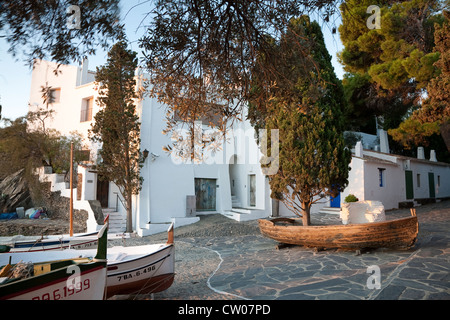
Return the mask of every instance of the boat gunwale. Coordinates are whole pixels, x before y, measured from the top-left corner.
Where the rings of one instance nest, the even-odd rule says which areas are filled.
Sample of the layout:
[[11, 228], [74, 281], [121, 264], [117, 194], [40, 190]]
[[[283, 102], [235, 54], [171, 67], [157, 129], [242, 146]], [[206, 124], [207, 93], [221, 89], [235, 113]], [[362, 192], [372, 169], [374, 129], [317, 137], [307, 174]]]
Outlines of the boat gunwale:
[[321, 225], [311, 225], [307, 226], [299, 225], [276, 225], [275, 222], [278, 222], [292, 220], [295, 222], [301, 220], [297, 218], [276, 218], [271, 220], [265, 219], [258, 219], [258, 223], [265, 225], [269, 227], [284, 228], [290, 228], [295, 227], [293, 228], [310, 229], [312, 230], [317, 229], [327, 229], [334, 228], [338, 229], [340, 228], [363, 227], [361, 228], [368, 227], [377, 227], [383, 225], [387, 225], [393, 223], [398, 223], [410, 220], [418, 220], [416, 216], [411, 216], [390, 220], [380, 221], [376, 222], [362, 223], [358, 223], [342, 225], [335, 224]]
[[[70, 266], [76, 266], [80, 268], [80, 276], [81, 276], [104, 269], [106, 270], [106, 262], [88, 261], [90, 262], [77, 262], [73, 259], [68, 259], [68, 261], [72, 260], [74, 263], [68, 265], [30, 278], [16, 279], [10, 282], [5, 283], [0, 286], [0, 289], [5, 290], [7, 293], [1, 296], [0, 300], [7, 300], [42, 288], [51, 286], [58, 283], [67, 282], [68, 277], [67, 275], [67, 271]], [[31, 286], [21, 290], [15, 291], [17, 286], [20, 287], [25, 283], [31, 283]], [[46, 280], [53, 277], [57, 277], [58, 278], [50, 281], [50, 282]], [[39, 264], [43, 264], [46, 262], [41, 262]]]
[[[309, 247], [334, 248], [361, 248], [384, 247], [411, 247], [416, 243], [419, 230], [419, 224], [416, 214], [412, 216], [398, 219], [379, 222], [358, 224], [340, 225], [304, 226], [300, 225], [275, 225], [276, 219], [271, 220], [261, 219], [258, 221], [261, 234], [278, 242]], [[366, 236], [367, 233], [375, 233], [381, 231], [381, 238], [371, 238]], [[343, 238], [335, 236], [347, 234]], [[290, 219], [282, 218], [277, 221], [288, 220]]]
[[[108, 267], [116, 266], [116, 265], [130, 262], [134, 262], [139, 260], [144, 259], [151, 257], [151, 256], [166, 250], [169, 249], [170, 251], [170, 247], [174, 247], [174, 245], [172, 244], [164, 244], [164, 247], [159, 248], [157, 251], [136, 257], [128, 260], [124, 260], [114, 261], [115, 262], [110, 261], [108, 264]], [[168, 254], [164, 256], [167, 257], [171, 255], [173, 253], [168, 253]], [[161, 257], [160, 261], [162, 259]]]

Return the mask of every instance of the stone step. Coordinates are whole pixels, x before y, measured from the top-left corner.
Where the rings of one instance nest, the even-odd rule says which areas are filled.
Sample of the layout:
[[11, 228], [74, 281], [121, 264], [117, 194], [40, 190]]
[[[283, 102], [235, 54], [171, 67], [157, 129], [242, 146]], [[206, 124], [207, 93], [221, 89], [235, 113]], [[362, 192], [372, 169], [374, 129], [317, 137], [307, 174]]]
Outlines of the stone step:
[[126, 230], [126, 217], [124, 216], [119, 212], [115, 211], [115, 209], [111, 208], [103, 208], [102, 211], [105, 216], [109, 214], [109, 226], [108, 233], [116, 233], [125, 232]]
[[231, 197], [232, 203], [232, 207], [235, 208], [240, 207], [241, 205], [240, 200], [236, 197], [238, 196], [232, 195]]
[[244, 208], [236, 207], [232, 207], [232, 210], [230, 211], [242, 214], [249, 214], [253, 212], [251, 211], [253, 210]]
[[245, 221], [254, 220], [262, 218], [266, 218], [268, 217], [268, 213], [267, 213], [263, 210], [254, 209], [240, 208], [232, 208], [232, 210], [230, 211], [225, 212], [224, 215], [228, 217], [237, 221]]
[[339, 215], [340, 213], [340, 209], [342, 208], [330, 207], [323, 207], [319, 212], [319, 213], [328, 214], [332, 214]]

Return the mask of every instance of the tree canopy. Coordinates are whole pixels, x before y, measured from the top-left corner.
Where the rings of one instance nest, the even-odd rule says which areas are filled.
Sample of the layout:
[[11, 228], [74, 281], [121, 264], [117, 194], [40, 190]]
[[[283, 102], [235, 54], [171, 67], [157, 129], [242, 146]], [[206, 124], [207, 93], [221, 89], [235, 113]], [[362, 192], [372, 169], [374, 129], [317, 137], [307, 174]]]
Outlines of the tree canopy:
[[122, 27], [119, 23], [119, 0], [58, 0], [46, 1], [17, 0], [13, 1], [1, 1], [0, 6], [0, 37], [5, 38], [10, 46], [8, 50], [13, 56], [23, 54], [26, 61], [31, 65], [34, 59], [46, 59], [66, 64], [72, 61], [81, 61], [84, 56], [95, 53], [99, 47], [108, 48], [111, 40], [116, 39], [123, 35]]
[[439, 69], [440, 73], [427, 84], [427, 97], [423, 102], [420, 108], [417, 110], [397, 128], [389, 131], [393, 137], [407, 147], [416, 144], [428, 144], [428, 138], [434, 134], [441, 134], [447, 146], [447, 148], [450, 152], [450, 135], [449, 131], [450, 113], [450, 24], [450, 13], [444, 10], [445, 20], [442, 26], [437, 25], [434, 36], [436, 47], [435, 45], [434, 52], [439, 54], [439, 59], [433, 64]]
[[[384, 115], [384, 129], [394, 128], [398, 126], [405, 114], [418, 105], [429, 81], [440, 72], [434, 64], [439, 57], [439, 53], [434, 51], [434, 23], [442, 24], [441, 1], [420, 0], [398, 1], [371, 1], [347, 0], [341, 6], [342, 24], [339, 28], [340, 37], [345, 47], [339, 54], [340, 61], [344, 66], [344, 70], [348, 72], [343, 82], [346, 91], [346, 95], [350, 102], [350, 113], [354, 112], [361, 117], [354, 120], [353, 125], [358, 128], [359, 119], [366, 121], [367, 115]], [[367, 28], [367, 21], [370, 15], [366, 9], [371, 5], [378, 5], [380, 9], [380, 28]]]
[[[268, 39], [279, 36], [286, 27], [291, 17], [315, 10], [320, 11], [323, 18], [327, 19], [336, 9], [336, 4], [340, 1], [324, 0], [309, 1], [235, 0], [218, 1], [214, 0], [157, 0], [147, 32], [139, 41], [150, 76], [149, 81], [151, 94], [178, 114], [183, 119], [191, 123], [214, 112], [215, 116], [223, 121], [215, 121], [222, 130], [226, 130], [227, 120], [240, 118], [242, 109], [248, 99], [252, 76], [252, 70], [258, 61], [257, 56], [265, 52], [269, 52], [263, 68], [267, 74], [282, 76], [275, 66], [280, 57], [272, 51], [272, 47]], [[221, 106], [211, 111], [211, 106]]]

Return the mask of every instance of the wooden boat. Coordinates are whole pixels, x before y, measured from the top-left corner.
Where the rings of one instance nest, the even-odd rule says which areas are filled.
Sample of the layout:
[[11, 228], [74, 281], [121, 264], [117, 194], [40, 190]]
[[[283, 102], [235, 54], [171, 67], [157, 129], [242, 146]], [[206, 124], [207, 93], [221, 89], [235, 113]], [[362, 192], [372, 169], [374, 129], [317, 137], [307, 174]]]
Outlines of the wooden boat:
[[30, 252], [54, 250], [75, 249], [85, 249], [96, 248], [98, 243], [97, 232], [94, 233], [82, 234], [70, 236], [68, 235], [51, 235], [39, 237], [25, 237], [25, 239], [21, 239], [20, 237], [13, 237], [7, 240], [3, 240], [3, 252], [13, 253], [14, 252]]
[[[99, 244], [94, 258], [74, 259], [61, 259], [50, 261], [36, 262], [29, 264], [33, 267], [26, 270], [33, 274], [21, 278], [11, 277], [9, 272], [13, 269], [19, 267], [19, 263], [12, 265], [9, 263], [2, 269], [2, 273], [8, 274], [10, 276], [0, 278], [0, 300], [7, 300], [102, 300], [105, 295], [107, 266], [106, 260], [107, 248], [107, 223], [99, 233]], [[46, 253], [40, 252], [39, 256], [44, 257]]]
[[[174, 273], [175, 253], [173, 237], [173, 223], [168, 229], [168, 243], [127, 247], [119, 246], [108, 248], [107, 259], [107, 283], [106, 298], [121, 294], [145, 294], [159, 292], [165, 290], [171, 286], [174, 280]], [[95, 250], [77, 250], [49, 251], [44, 254], [37, 252], [26, 252], [0, 255], [0, 266], [8, 258], [13, 259], [13, 262], [20, 261], [29, 261], [38, 262], [46, 257], [50, 257], [56, 260], [60, 259], [81, 258], [91, 257], [95, 254]]]
[[378, 222], [358, 224], [338, 225], [306, 226], [298, 225], [298, 219], [282, 218], [278, 218], [270, 220], [258, 220], [260, 230], [263, 235], [273, 239], [281, 243], [310, 247], [314, 247], [319, 249], [332, 248], [360, 249], [369, 248], [408, 248], [413, 246], [416, 241], [418, 230], [418, 221], [414, 210], [410, 210], [413, 216], [394, 220]]

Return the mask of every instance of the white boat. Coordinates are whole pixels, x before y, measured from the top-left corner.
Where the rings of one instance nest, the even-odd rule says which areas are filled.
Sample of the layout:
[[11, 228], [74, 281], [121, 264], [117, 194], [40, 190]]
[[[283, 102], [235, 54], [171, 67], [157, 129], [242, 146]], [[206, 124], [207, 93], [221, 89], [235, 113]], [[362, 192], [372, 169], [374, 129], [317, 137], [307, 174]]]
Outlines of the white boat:
[[[121, 294], [125, 295], [132, 294], [145, 294], [159, 292], [165, 290], [171, 286], [174, 280], [175, 250], [173, 240], [173, 224], [171, 224], [168, 231], [168, 239], [167, 243], [125, 247], [121, 246], [116, 246], [108, 249], [107, 256], [107, 283], [106, 298]], [[0, 266], [6, 264], [8, 259], [12, 259], [12, 263], [23, 261], [39, 262], [43, 260], [56, 260], [93, 257], [96, 251], [92, 249], [86, 250], [73, 250], [69, 249], [64, 251], [30, 252], [18, 252], [9, 254], [5, 253], [0, 256]]]
[[33, 236], [25, 236], [2, 237], [0, 240], [0, 244], [3, 245], [5, 252], [30, 252], [54, 250], [77, 249], [89, 249], [96, 248], [98, 243], [97, 238], [97, 232], [92, 233], [75, 235], [72, 236], [68, 235], [61, 235]]
[[[17, 255], [21, 255], [21, 253], [12, 253], [7, 263], [0, 262], [2, 276], [0, 279], [0, 300], [100, 300], [105, 298], [107, 266], [106, 260], [107, 248], [107, 224], [99, 231], [99, 245], [92, 258], [76, 259], [71, 258], [67, 259], [61, 258], [53, 259], [43, 252], [25, 253], [40, 256], [39, 261], [27, 261], [15, 259]], [[19, 277], [14, 271], [20, 269], [20, 266], [25, 266], [26, 272], [21, 272]], [[7, 255], [2, 255], [3, 259]]]

